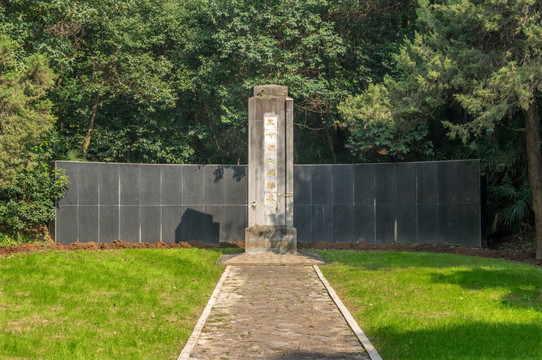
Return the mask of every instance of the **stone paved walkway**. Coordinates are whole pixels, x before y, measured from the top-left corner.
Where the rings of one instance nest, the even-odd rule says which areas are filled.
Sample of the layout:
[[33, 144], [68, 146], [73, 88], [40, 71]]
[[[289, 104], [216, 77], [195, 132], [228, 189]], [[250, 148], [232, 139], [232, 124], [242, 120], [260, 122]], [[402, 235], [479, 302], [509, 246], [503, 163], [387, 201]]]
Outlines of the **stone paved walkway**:
[[369, 359], [368, 355], [344, 319], [311, 266], [232, 266], [198, 340], [190, 355], [190, 359], [198, 360], [255, 359], [283, 360], [290, 359]]

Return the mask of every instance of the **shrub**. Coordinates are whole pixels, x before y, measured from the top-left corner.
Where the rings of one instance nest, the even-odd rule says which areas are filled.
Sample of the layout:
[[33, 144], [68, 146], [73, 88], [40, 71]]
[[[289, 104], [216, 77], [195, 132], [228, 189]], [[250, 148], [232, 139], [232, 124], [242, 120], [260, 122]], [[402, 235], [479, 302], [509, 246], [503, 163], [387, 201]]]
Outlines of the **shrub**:
[[55, 214], [54, 210], [55, 202], [61, 198], [68, 182], [65, 174], [56, 169], [52, 172], [48, 163], [40, 163], [31, 168], [19, 172], [9, 184], [0, 184], [0, 231], [10, 235], [20, 242], [23, 235], [34, 237], [43, 236], [46, 230], [45, 224], [54, 219]]

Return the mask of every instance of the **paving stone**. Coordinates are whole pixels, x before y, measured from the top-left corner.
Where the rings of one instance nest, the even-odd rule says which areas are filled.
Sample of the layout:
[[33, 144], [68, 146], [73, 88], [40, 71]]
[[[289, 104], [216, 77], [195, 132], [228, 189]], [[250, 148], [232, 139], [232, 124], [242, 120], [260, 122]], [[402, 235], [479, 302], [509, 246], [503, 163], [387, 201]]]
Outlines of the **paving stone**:
[[369, 360], [369, 357], [339, 311], [311, 266], [232, 266], [190, 357], [194, 360], [207, 359], [254, 359], [277, 360], [302, 359], [358, 359]]

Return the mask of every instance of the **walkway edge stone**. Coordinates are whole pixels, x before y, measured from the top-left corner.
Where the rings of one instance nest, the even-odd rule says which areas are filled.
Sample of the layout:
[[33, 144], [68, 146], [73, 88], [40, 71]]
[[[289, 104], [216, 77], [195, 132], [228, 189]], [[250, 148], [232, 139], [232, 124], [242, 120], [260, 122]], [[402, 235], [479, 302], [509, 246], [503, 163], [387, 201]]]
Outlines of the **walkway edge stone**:
[[209, 315], [217, 299], [222, 287], [224, 282], [228, 276], [231, 268], [231, 266], [227, 266], [224, 271], [211, 296], [192, 333], [181, 353], [177, 359], [178, 360], [188, 360], [193, 349], [196, 344], [199, 337]]
[[357, 337], [365, 349], [372, 360], [382, 360], [382, 359], [372, 344], [359, 326], [356, 321], [348, 310], [342, 302], [334, 290], [324, 276], [317, 265], [313, 265], [313, 267], [318, 276], [325, 287], [328, 293], [333, 300], [347, 322], [350, 327]]

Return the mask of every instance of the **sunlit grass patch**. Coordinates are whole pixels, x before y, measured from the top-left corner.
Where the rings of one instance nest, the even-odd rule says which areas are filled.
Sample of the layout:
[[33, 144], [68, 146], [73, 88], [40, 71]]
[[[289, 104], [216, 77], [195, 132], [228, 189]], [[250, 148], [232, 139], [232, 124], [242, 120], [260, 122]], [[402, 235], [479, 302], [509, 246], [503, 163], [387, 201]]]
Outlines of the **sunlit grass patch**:
[[80, 252], [57, 252], [49, 251], [0, 257], [0, 358], [59, 359], [164, 359], [176, 356], [180, 353], [223, 270], [216, 262], [222, 252], [197, 249], [177, 249], [155, 250], [127, 250]]
[[386, 359], [542, 359], [542, 270], [531, 266], [499, 260], [444, 254], [336, 251], [323, 251], [319, 252], [327, 263], [321, 269], [380, 353]]

